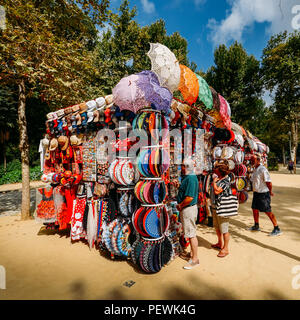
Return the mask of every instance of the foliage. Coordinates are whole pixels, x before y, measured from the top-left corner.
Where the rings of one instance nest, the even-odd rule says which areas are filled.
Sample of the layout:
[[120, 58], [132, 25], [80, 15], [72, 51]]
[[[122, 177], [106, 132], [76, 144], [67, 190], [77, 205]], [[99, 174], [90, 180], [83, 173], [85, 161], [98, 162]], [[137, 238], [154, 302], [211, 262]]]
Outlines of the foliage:
[[[0, 166], [0, 185], [4, 184], [21, 182], [22, 181], [21, 162], [18, 160], [13, 160], [7, 164], [7, 168], [5, 171], [2, 164], [2, 166]], [[30, 168], [30, 180], [35, 181], [40, 179], [42, 172], [41, 174], [41, 169], [39, 165]]]
[[291, 135], [292, 151], [296, 160], [297, 149], [299, 140], [299, 134], [298, 125], [300, 117], [300, 31], [296, 31], [289, 34], [285, 32], [272, 36], [263, 52], [262, 63], [262, 70], [263, 80], [266, 88], [275, 94], [275, 102], [273, 108], [273, 115], [279, 124], [280, 123], [284, 130], [281, 132], [285, 134], [277, 137], [278, 142], [284, 143], [287, 139], [288, 132], [291, 131]]
[[270, 152], [268, 156], [268, 169], [271, 171], [278, 171], [279, 169], [278, 163], [278, 159], [275, 153], [271, 152]]
[[[68, 105], [86, 99], [91, 90], [87, 90], [86, 86], [91, 86], [94, 70], [90, 64], [91, 54], [89, 47], [96, 36], [95, 23], [104, 24], [107, 13], [108, 0], [98, 1], [87, 0], [73, 1], [43, 0], [39, 1], [7, 0], [4, 5], [6, 10], [7, 22], [6, 29], [0, 32], [0, 81], [6, 83], [18, 83], [21, 79], [25, 80], [28, 91], [28, 96], [33, 96], [37, 91], [42, 99], [52, 104]], [[92, 9], [90, 17], [83, 12]], [[82, 9], [77, 6], [78, 2]]]
[[232, 120], [250, 129], [256, 128], [264, 111], [264, 104], [261, 96], [262, 94], [263, 84], [260, 78], [260, 68], [259, 61], [252, 55], [248, 55], [242, 45], [236, 42], [228, 48], [224, 45], [220, 45], [214, 52], [214, 58], [215, 66], [212, 66], [207, 72], [205, 77], [208, 83], [229, 102], [232, 112]]
[[[190, 65], [187, 56], [187, 41], [177, 31], [168, 37], [164, 20], [160, 19], [148, 26], [140, 27], [137, 22], [133, 20], [137, 13], [136, 8], [130, 9], [128, 0], [124, 0], [120, 6], [118, 14], [113, 14], [108, 30], [103, 32], [100, 40], [96, 47], [94, 54], [95, 67], [100, 70], [97, 74], [97, 82], [99, 87], [101, 87], [106, 94], [111, 93], [111, 90], [118, 82], [124, 76], [142, 71], [151, 69], [151, 65], [150, 60], [146, 54], [149, 50], [149, 43], [154, 43], [158, 42], [167, 46], [176, 56], [180, 64]], [[191, 63], [191, 67], [196, 70], [197, 66], [195, 63]]]

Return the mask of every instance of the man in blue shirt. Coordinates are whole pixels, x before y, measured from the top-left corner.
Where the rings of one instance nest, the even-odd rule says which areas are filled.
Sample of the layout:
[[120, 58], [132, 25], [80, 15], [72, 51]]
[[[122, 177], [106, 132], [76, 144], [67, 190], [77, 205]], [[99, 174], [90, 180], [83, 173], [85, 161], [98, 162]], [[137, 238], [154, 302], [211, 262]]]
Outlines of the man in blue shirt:
[[180, 212], [180, 219], [183, 226], [184, 237], [189, 239], [191, 250], [190, 254], [187, 254], [190, 258], [187, 265], [183, 268], [189, 270], [199, 265], [198, 252], [198, 240], [196, 234], [196, 223], [198, 211], [197, 209], [198, 193], [198, 181], [197, 177], [194, 172], [194, 162], [190, 159], [186, 159], [182, 165], [182, 169], [184, 176], [183, 180], [180, 186], [177, 197], [177, 201], [178, 203], [177, 208]]

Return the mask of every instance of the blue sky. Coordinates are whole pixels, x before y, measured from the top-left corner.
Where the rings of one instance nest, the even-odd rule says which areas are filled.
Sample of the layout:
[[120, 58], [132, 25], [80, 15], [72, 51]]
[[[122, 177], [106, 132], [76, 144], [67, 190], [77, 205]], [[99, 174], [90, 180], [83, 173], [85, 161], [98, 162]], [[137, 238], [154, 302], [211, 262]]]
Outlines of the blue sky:
[[[161, 18], [165, 20], [166, 27], [168, 35], [178, 31], [188, 42], [189, 60], [195, 62], [200, 70], [206, 71], [210, 66], [214, 64], [214, 58], [213, 54], [215, 47], [222, 43], [229, 45], [236, 40], [242, 43], [249, 54], [253, 54], [257, 59], [261, 58], [263, 48], [265, 47], [271, 35], [285, 30], [292, 31], [296, 28], [300, 28], [300, 0], [130, 0], [130, 7], [136, 6], [138, 11], [135, 19], [142, 26], [147, 25]], [[121, 0], [111, 0], [111, 8], [114, 11], [120, 6]], [[267, 105], [271, 102], [270, 98], [267, 93], [265, 98]]]
[[[292, 8], [299, 5], [299, 15], [300, 13], [300, 0], [186, 0], [129, 0], [131, 7], [136, 6], [138, 11], [136, 21], [142, 26], [147, 25], [161, 18], [165, 20], [168, 35], [177, 31], [188, 41], [189, 59], [197, 63], [199, 69], [206, 71], [213, 63], [213, 56], [214, 48], [221, 43], [231, 44], [235, 40], [241, 41], [248, 53], [254, 55], [260, 60], [262, 51], [271, 35], [284, 30], [293, 31], [291, 21], [296, 15], [292, 13]], [[119, 7], [121, 0], [111, 0], [111, 8], [114, 10]]]

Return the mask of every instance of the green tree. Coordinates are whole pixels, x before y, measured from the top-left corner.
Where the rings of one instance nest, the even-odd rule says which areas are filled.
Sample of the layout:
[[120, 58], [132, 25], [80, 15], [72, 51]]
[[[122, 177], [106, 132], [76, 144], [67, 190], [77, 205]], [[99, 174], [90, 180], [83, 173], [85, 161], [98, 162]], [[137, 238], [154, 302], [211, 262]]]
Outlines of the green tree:
[[13, 133], [16, 128], [17, 112], [16, 96], [15, 92], [15, 88], [8, 86], [2, 86], [0, 89], [0, 143], [2, 144], [1, 153], [3, 159], [4, 169], [6, 169], [6, 154], [7, 144], [10, 138], [11, 133]]
[[149, 50], [149, 43], [160, 43], [166, 45], [176, 56], [180, 63], [189, 66], [194, 70], [198, 68], [194, 62], [190, 64], [187, 56], [188, 52], [187, 47], [187, 41], [177, 32], [167, 35], [164, 19], [160, 19], [149, 25], [142, 27], [134, 20], [138, 11], [134, 6], [131, 10], [129, 6], [129, 1], [125, 0], [121, 4], [118, 13], [112, 14], [112, 18], [110, 24], [110, 28], [101, 34], [101, 38], [94, 51], [95, 63], [97, 69], [102, 71], [97, 74], [97, 82], [99, 86], [103, 88], [105, 93], [110, 93], [112, 89], [122, 77], [145, 70], [151, 70], [151, 63], [146, 54]]
[[205, 77], [208, 83], [229, 102], [232, 110], [232, 119], [236, 122], [251, 130], [255, 129], [262, 115], [264, 111], [264, 104], [261, 95], [262, 97], [263, 84], [260, 78], [260, 65], [253, 55], [248, 55], [246, 51], [240, 43], [236, 42], [228, 48], [224, 45], [220, 45], [214, 52], [214, 61], [215, 65], [208, 70]]
[[89, 20], [102, 25], [109, 15], [107, 0], [42, 0], [38, 1], [30, 0], [8, 0], [0, 2], [6, 10], [6, 28], [0, 31], [0, 78], [1, 84], [12, 84], [18, 87], [18, 123], [20, 138], [19, 146], [21, 155], [22, 171], [22, 205], [21, 214], [22, 220], [30, 217], [29, 159], [29, 144], [27, 131], [26, 104], [27, 99], [37, 91], [40, 95], [41, 99], [57, 106], [72, 104], [86, 98], [91, 91], [86, 89], [86, 85], [90, 83], [94, 70], [90, 63], [92, 52], [87, 49], [94, 39], [93, 27]]
[[300, 115], [300, 31], [295, 31], [294, 33], [290, 33], [285, 32], [272, 36], [263, 52], [262, 63], [262, 68], [263, 78], [266, 88], [272, 92], [275, 92], [275, 108], [277, 119], [280, 119], [287, 123], [290, 128], [292, 144], [291, 157], [294, 161], [294, 170], [296, 174], [296, 159], [299, 140], [299, 130], [298, 130]]

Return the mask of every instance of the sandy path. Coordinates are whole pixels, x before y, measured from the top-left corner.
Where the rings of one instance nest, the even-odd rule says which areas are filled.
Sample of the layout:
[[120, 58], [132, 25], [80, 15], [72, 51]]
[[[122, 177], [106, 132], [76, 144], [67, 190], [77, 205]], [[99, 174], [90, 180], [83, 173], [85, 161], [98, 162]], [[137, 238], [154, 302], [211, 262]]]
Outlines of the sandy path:
[[[83, 243], [70, 244], [70, 239], [64, 234], [55, 234], [41, 230], [41, 225], [31, 220], [21, 222], [19, 216], [5, 216], [0, 218], [0, 264], [6, 268], [6, 290], [0, 290], [0, 299], [300, 299], [300, 289], [296, 290], [292, 288], [292, 268], [300, 263], [300, 176], [272, 174], [275, 196], [272, 203], [274, 212], [284, 233], [280, 236], [274, 238], [267, 235], [272, 229], [271, 223], [263, 213], [260, 221], [262, 232], [253, 233], [245, 229], [253, 223], [250, 207], [252, 195], [247, 203], [241, 206], [239, 216], [231, 221], [231, 254], [224, 259], [216, 258], [217, 252], [210, 248], [210, 244], [216, 240], [213, 229], [206, 226], [198, 226], [199, 252], [202, 266], [190, 271], [183, 270], [184, 261], [178, 258], [157, 274], [151, 275], [144, 274], [125, 261], [113, 261], [106, 257], [100, 255], [99, 251], [91, 250]], [[131, 279], [136, 283], [129, 288], [122, 284]]]

